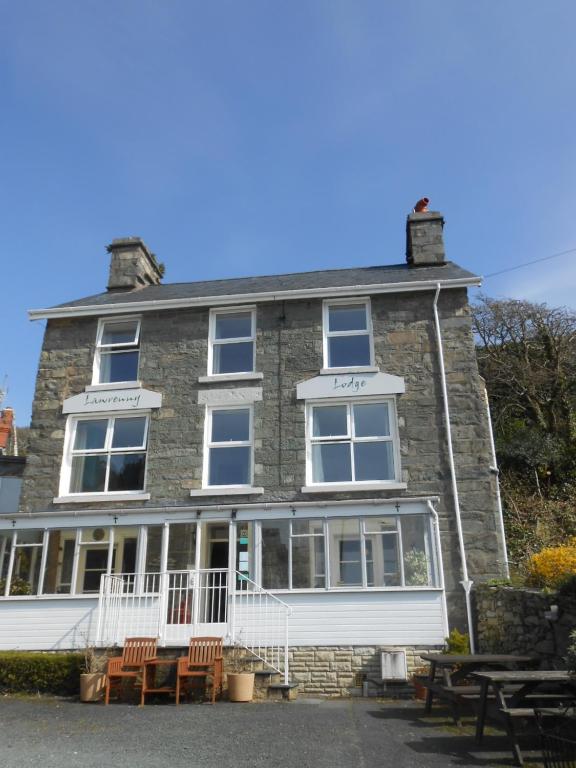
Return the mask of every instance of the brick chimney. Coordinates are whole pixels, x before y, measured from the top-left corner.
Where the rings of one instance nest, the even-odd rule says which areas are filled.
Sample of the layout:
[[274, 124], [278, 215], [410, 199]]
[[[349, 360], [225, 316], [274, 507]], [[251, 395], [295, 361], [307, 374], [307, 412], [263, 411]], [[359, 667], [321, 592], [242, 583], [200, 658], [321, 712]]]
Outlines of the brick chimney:
[[4, 454], [9, 448], [13, 431], [13, 425], [14, 413], [12, 408], [7, 408], [4, 410], [0, 411], [0, 454]]
[[416, 204], [414, 211], [408, 215], [406, 230], [407, 235], [406, 244], [406, 256], [408, 265], [412, 267], [442, 265], [446, 262], [443, 235], [444, 219], [441, 213], [428, 211], [427, 207], [428, 199], [424, 198]]
[[109, 291], [120, 290], [126, 291], [138, 289], [151, 285], [160, 284], [163, 272], [155, 257], [139, 237], [114, 239], [107, 249], [111, 256], [109, 278], [107, 287]]

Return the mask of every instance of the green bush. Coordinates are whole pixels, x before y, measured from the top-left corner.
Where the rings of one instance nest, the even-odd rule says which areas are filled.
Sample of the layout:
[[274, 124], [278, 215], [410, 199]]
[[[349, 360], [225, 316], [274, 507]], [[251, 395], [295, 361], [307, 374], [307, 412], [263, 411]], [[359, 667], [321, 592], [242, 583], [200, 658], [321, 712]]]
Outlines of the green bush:
[[77, 653], [39, 653], [12, 651], [0, 652], [0, 690], [8, 692], [48, 693], [60, 695], [71, 695], [78, 694], [79, 688], [79, 678], [84, 662], [83, 654]]
[[576, 628], [570, 632], [570, 640], [567, 651], [566, 661], [568, 669], [572, 674], [576, 674]]
[[470, 654], [470, 647], [469, 634], [461, 633], [455, 628], [450, 631], [449, 635], [445, 640], [445, 653], [453, 655], [466, 655]]

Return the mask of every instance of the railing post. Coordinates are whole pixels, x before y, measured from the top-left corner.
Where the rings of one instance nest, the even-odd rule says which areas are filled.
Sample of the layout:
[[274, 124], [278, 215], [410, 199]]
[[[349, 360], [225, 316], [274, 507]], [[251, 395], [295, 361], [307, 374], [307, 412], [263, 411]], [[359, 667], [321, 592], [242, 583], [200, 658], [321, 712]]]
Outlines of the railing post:
[[231, 571], [230, 586], [228, 591], [230, 603], [230, 609], [229, 613], [230, 617], [230, 639], [232, 644], [235, 644], [236, 619], [236, 573], [234, 570]]
[[289, 682], [289, 667], [288, 652], [289, 654], [288, 646], [289, 616], [289, 612], [286, 608], [284, 615], [285, 621], [285, 626], [284, 649], [284, 682], [287, 686]]
[[169, 583], [168, 578], [168, 573], [165, 571], [160, 574], [160, 585], [158, 602], [159, 606], [158, 613], [158, 628], [157, 628], [160, 645], [164, 647], [166, 640], [167, 605], [168, 595], [168, 587]]
[[106, 575], [102, 575], [100, 583], [98, 613], [96, 633], [96, 645], [99, 645], [102, 639], [101, 635], [102, 629], [102, 615], [104, 608], [104, 604], [105, 584], [108, 577]]

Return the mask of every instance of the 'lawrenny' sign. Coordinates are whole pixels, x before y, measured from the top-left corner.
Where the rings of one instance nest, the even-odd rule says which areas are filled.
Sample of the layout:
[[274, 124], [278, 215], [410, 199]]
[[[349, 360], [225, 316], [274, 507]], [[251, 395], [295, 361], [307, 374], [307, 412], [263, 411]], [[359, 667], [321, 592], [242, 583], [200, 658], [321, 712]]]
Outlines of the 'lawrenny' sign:
[[141, 388], [126, 389], [108, 390], [85, 392], [66, 399], [63, 404], [63, 413], [68, 414], [134, 410], [153, 409], [161, 407], [162, 394]]

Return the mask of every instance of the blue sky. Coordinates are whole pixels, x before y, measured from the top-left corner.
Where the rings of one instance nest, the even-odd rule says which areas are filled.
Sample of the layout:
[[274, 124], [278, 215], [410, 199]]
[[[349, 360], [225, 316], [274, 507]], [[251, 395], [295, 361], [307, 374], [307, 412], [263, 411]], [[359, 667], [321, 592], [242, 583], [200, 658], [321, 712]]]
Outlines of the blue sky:
[[[19, 425], [28, 424], [44, 323], [29, 323], [25, 311], [100, 292], [106, 285], [108, 262], [105, 246], [115, 237], [140, 235], [166, 265], [168, 282], [403, 262], [406, 216], [417, 199], [426, 194], [445, 216], [447, 257], [483, 275], [576, 246], [576, 71], [573, 38], [576, 27], [576, 4], [571, 0], [495, 0], [488, 2], [409, 0], [242, 0], [97, 0], [0, 0], [0, 201], [3, 221], [0, 230], [0, 387], [6, 374], [10, 390], [3, 404], [14, 407]], [[485, 293], [575, 307], [576, 253], [486, 280]]]

